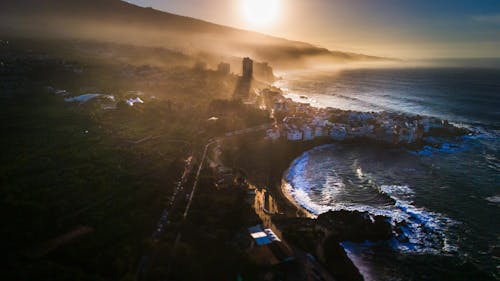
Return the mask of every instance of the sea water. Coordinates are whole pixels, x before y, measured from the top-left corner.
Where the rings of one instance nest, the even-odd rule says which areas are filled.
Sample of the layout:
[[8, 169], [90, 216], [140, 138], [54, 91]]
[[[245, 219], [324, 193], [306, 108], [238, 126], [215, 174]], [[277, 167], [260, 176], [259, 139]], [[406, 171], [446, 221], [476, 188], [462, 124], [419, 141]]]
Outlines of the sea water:
[[349, 255], [360, 268], [366, 280], [442, 280], [462, 262], [469, 262], [490, 275], [499, 276], [500, 261], [498, 255], [500, 244], [500, 69], [434, 68], [413, 68], [387, 69], [360, 69], [298, 72], [286, 74], [276, 85], [284, 90], [286, 95], [299, 102], [306, 102], [319, 107], [333, 107], [347, 110], [370, 111], [386, 111], [435, 116], [472, 130], [476, 134], [446, 140], [438, 147], [427, 147], [417, 150], [390, 148], [378, 145], [335, 144], [318, 147], [303, 154], [292, 163], [286, 177], [288, 191], [299, 204], [317, 215], [329, 210], [358, 210], [388, 216], [394, 225], [403, 220], [407, 224], [401, 229], [407, 239], [394, 239], [386, 243], [343, 244]]

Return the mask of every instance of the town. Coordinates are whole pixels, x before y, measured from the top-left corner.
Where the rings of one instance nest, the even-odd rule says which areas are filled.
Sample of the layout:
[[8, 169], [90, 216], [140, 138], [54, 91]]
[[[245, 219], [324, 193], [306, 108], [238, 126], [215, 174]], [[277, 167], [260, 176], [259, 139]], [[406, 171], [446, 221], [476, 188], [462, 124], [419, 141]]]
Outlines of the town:
[[421, 142], [427, 135], [460, 134], [464, 132], [446, 121], [433, 117], [417, 115], [413, 116], [390, 112], [366, 112], [348, 111], [332, 108], [316, 108], [307, 103], [294, 102], [291, 98], [286, 98], [280, 89], [274, 88], [266, 89], [257, 94], [257, 99], [263, 108], [269, 109], [271, 115], [276, 121], [275, 126], [266, 132], [266, 138], [273, 140], [302, 141], [309, 141], [319, 138], [329, 138], [336, 141], [363, 138], [394, 144], [412, 144]]

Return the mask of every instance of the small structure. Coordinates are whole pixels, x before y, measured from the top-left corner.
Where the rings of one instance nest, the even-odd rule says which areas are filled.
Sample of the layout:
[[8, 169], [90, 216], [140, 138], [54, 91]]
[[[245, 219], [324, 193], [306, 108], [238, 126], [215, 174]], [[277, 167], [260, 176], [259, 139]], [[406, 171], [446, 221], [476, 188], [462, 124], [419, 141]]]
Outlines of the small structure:
[[287, 103], [283, 101], [279, 101], [281, 102], [275, 102], [273, 105], [273, 111], [276, 112], [287, 112], [289, 109]]
[[273, 68], [266, 62], [262, 62], [264, 63], [255, 63], [254, 68], [254, 76], [255, 76], [257, 80], [266, 82], [270, 83], [274, 82], [276, 78], [274, 75]]
[[345, 127], [341, 125], [337, 124], [333, 124], [335, 125], [331, 128], [330, 133], [331, 138], [335, 140], [344, 140], [347, 136], [347, 131]]
[[279, 128], [271, 128], [273, 129], [268, 129], [266, 132], [266, 138], [270, 139], [271, 140], [278, 140], [281, 136], [281, 134]]
[[78, 102], [81, 104], [83, 104], [87, 102], [96, 98], [102, 97], [112, 101], [116, 100], [115, 99], [115, 97], [111, 95], [107, 95], [95, 93], [88, 93], [90, 94], [85, 94], [78, 96], [64, 98], [65, 102], [71, 102], [69, 103]]
[[[262, 229], [260, 225], [255, 225], [257, 226], [250, 227], [248, 230], [251, 236], [254, 240], [256, 244], [256, 245], [260, 246], [269, 244], [273, 242], [270, 236], [268, 236], [268, 232], [266, 232]], [[271, 233], [273, 233], [273, 237], [275, 237], [275, 234], [270, 230]]]
[[217, 70], [221, 73], [226, 75], [230, 73], [230, 64], [228, 63], [221, 62], [218, 66]]
[[245, 57], [243, 60], [243, 70], [242, 74], [243, 78], [250, 79], [254, 78], [253, 77], [253, 60], [248, 57]]
[[137, 103], [138, 104], [143, 104], [144, 102], [141, 98], [137, 97], [135, 98], [130, 98], [126, 100], [126, 102], [129, 106], [133, 106]]
[[293, 141], [298, 141], [302, 140], [303, 136], [302, 131], [301, 131], [296, 128], [287, 128], [287, 133], [286, 135], [288, 140]]
[[197, 61], [194, 66], [194, 69], [198, 71], [205, 71], [207, 68], [207, 63], [203, 61]]
[[316, 126], [314, 130], [314, 136], [317, 137], [322, 137], [326, 135], [327, 135], [325, 131], [326, 131], [328, 130], [321, 126]]
[[302, 128], [303, 138], [303, 140], [307, 141], [315, 139], [314, 138], [314, 134], [312, 128], [306, 125], [305, 124]]
[[276, 265], [295, 260], [292, 252], [278, 237], [270, 228], [263, 229], [259, 224], [248, 229], [251, 237], [253, 238], [252, 246], [249, 253], [257, 263], [264, 265]]

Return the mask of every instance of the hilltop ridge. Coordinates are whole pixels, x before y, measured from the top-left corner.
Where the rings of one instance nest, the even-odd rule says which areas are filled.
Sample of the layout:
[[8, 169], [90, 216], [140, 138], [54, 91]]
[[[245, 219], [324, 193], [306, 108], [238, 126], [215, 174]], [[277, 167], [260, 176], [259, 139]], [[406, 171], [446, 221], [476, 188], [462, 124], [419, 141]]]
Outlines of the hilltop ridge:
[[379, 60], [383, 58], [345, 52], [333, 51], [306, 43], [279, 38], [255, 32], [229, 27], [153, 9], [141, 7], [119, 0], [68, 0], [64, 1], [48, 0], [21, 0], [19, 1], [3, 1], [0, 5], [0, 34], [11, 36], [46, 38], [95, 40], [155, 47], [161, 47], [179, 50], [188, 54], [208, 53], [222, 55], [241, 56], [251, 56], [259, 60], [267, 61], [279, 67], [291, 66], [297, 64], [305, 64], [316, 59], [329, 63], [337, 63], [353, 61]]

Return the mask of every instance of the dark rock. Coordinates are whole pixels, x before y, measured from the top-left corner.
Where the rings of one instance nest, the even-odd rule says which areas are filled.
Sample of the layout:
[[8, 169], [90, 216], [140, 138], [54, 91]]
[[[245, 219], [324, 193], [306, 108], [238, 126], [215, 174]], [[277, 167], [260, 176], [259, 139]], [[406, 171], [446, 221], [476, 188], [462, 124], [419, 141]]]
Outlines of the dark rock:
[[500, 246], [494, 246], [491, 248], [492, 256], [496, 258], [500, 258]]
[[366, 212], [352, 211], [340, 210], [342, 211], [330, 211], [319, 216], [317, 220], [319, 225], [330, 231], [332, 236], [338, 241], [345, 241], [360, 242], [368, 240], [373, 241], [381, 241], [390, 239], [392, 235], [392, 229], [388, 218], [383, 216], [373, 216]]
[[463, 136], [470, 133], [470, 131], [465, 128], [462, 128], [456, 127], [452, 125], [449, 125], [442, 128], [431, 128], [429, 132], [425, 134], [427, 135], [425, 136], [442, 137], [446, 138], [453, 137]]
[[472, 280], [493, 281], [496, 279], [483, 271], [480, 270], [477, 266], [470, 262], [466, 262], [461, 265], [458, 266], [458, 270], [455, 272], [457, 272], [454, 277], [453, 275], [454, 280], [461, 280], [459, 281]]
[[409, 242], [409, 238], [407, 237], [405, 233], [404, 228], [409, 228], [408, 222], [404, 221], [403, 221], [395, 223], [394, 232], [397, 240], [403, 243], [405, 243]]
[[337, 280], [354, 281], [363, 281], [364, 279], [356, 266], [352, 262], [347, 255], [343, 247], [339, 245], [339, 243], [333, 239], [329, 238], [324, 244], [325, 260], [326, 258], [325, 265], [327, 268]]

